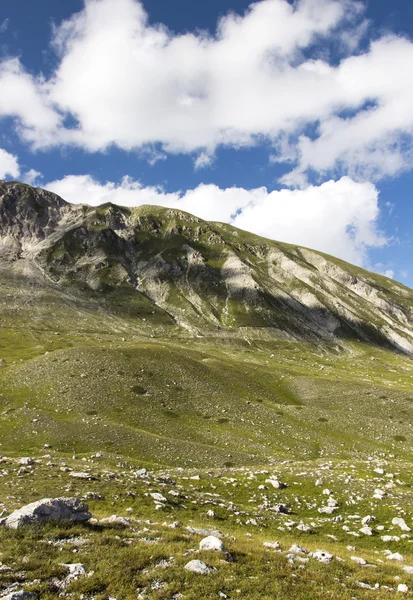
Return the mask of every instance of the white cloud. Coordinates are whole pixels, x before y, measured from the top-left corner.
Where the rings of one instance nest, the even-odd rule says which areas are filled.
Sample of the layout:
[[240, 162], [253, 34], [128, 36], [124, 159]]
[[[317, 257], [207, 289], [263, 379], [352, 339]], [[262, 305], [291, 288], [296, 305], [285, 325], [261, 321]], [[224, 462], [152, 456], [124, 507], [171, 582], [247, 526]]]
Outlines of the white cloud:
[[72, 175], [45, 185], [49, 189], [71, 202], [97, 205], [107, 202], [128, 206], [147, 204], [173, 207], [187, 211], [207, 220], [227, 222], [239, 227], [270, 238], [310, 247], [340, 257], [353, 263], [367, 265], [367, 248], [384, 246], [386, 241], [377, 229], [379, 213], [377, 188], [371, 183], [358, 183], [345, 176], [338, 181], [329, 181], [317, 187], [311, 186], [304, 190], [285, 190], [269, 192], [265, 187], [249, 190], [237, 187], [222, 189], [214, 185], [200, 185], [195, 189], [184, 192], [166, 193], [160, 188], [143, 186], [127, 176], [118, 184], [111, 182], [101, 184], [88, 175]]
[[7, 18], [0, 24], [0, 34], [2, 34], [6, 32], [9, 26], [10, 20], [11, 19]]
[[0, 148], [0, 179], [4, 179], [7, 175], [13, 178], [17, 178], [20, 174], [20, 170], [17, 156], [10, 153], [5, 150]]
[[208, 167], [209, 166], [213, 163], [213, 156], [212, 156], [206, 152], [201, 152], [196, 158], [194, 162], [194, 165], [196, 170]]
[[22, 180], [26, 183], [33, 186], [38, 186], [40, 182], [40, 181], [43, 177], [42, 173], [34, 169], [31, 169], [24, 173]]
[[[400, 37], [386, 36], [374, 41], [365, 53], [360, 53], [359, 44], [369, 30], [363, 16], [363, 3], [353, 0], [262, 0], [251, 5], [244, 15], [230, 14], [219, 20], [215, 35], [202, 32], [175, 35], [161, 25], [151, 25], [139, 0], [85, 0], [85, 7], [54, 30], [52, 44], [58, 55], [57, 68], [49, 79], [29, 74], [17, 58], [9, 58], [0, 63], [0, 116], [14, 116], [21, 137], [36, 148], [64, 145], [76, 145], [90, 152], [104, 151], [114, 145], [125, 150], [141, 150], [151, 162], [163, 157], [165, 152], [196, 153], [195, 168], [208, 166], [216, 148], [222, 146], [243, 147], [270, 141], [270, 160], [290, 163], [293, 169], [282, 181], [288, 185], [305, 185], [308, 174], [315, 171], [322, 179], [347, 172], [352, 178], [376, 180], [386, 175], [393, 176], [413, 166], [413, 83], [410, 74], [413, 61], [413, 42]], [[344, 53], [340, 61], [332, 62], [328, 45], [338, 43]], [[314, 133], [308, 136], [308, 125]]]

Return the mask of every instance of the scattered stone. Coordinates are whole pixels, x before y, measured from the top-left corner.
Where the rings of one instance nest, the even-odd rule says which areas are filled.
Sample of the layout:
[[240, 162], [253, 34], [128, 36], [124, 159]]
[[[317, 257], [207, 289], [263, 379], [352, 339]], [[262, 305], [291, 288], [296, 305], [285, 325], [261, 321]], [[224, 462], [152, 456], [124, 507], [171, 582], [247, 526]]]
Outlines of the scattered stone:
[[328, 552], [320, 550], [315, 551], [317, 552], [311, 552], [309, 555], [313, 558], [323, 563], [328, 564], [333, 560], [333, 555], [328, 553]]
[[130, 519], [126, 517], [116, 516], [118, 515], [112, 515], [112, 516], [100, 519], [98, 524], [109, 525], [117, 525], [121, 526], [126, 527], [130, 526]]
[[197, 535], [208, 536], [223, 537], [223, 535], [220, 531], [216, 530], [199, 528], [188, 526], [187, 529], [189, 532]]
[[362, 519], [362, 525], [367, 525], [376, 521], [376, 518], [370, 514]]
[[162, 494], [158, 493], [154, 492], [156, 493], [150, 493], [150, 495], [155, 502], [163, 503], [163, 504], [168, 502], [167, 498], [165, 498]]
[[304, 548], [295, 544], [293, 544], [289, 550], [288, 552], [298, 554], [308, 554], [309, 552]]
[[405, 584], [399, 584], [397, 590], [400, 593], [408, 593], [409, 589], [407, 585]]
[[144, 469], [140, 469], [135, 472], [135, 477], [138, 478], [144, 478], [148, 477], [148, 472], [146, 468], [142, 468]]
[[29, 457], [24, 457], [20, 459], [18, 464], [26, 466], [29, 466], [34, 464], [34, 462], [33, 458]]
[[92, 480], [93, 478], [93, 477], [90, 473], [84, 472], [75, 472], [73, 471], [69, 473], [69, 476], [75, 478], [88, 480]]
[[360, 565], [366, 565], [367, 563], [368, 562], [364, 559], [359, 557], [353, 556], [351, 556], [350, 559]]
[[404, 556], [399, 553], [395, 552], [397, 553], [392, 553], [388, 554], [386, 558], [389, 560], [404, 561]]
[[66, 567], [69, 571], [69, 575], [67, 576], [66, 581], [65, 583], [68, 584], [86, 575], [86, 570], [84, 565], [80, 563], [76, 563], [72, 564], [63, 564], [62, 566]]
[[396, 517], [392, 519], [392, 523], [393, 525], [398, 526], [404, 531], [409, 532], [411, 531], [411, 529], [405, 522], [403, 518]]
[[289, 487], [288, 486], [280, 481], [276, 478], [269, 478], [271, 479], [266, 479], [265, 482], [273, 486], [273, 488], [278, 489], [283, 489], [287, 487]]
[[269, 548], [274, 549], [278, 549], [280, 548], [280, 544], [277, 540], [276, 542], [264, 542], [263, 546]]

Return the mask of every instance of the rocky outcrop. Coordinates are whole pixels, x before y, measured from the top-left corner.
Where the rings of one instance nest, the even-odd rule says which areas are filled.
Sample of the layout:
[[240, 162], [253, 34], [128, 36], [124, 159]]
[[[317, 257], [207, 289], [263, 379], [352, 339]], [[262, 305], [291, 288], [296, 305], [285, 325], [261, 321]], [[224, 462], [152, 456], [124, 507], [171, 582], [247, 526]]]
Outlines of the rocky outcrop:
[[28, 525], [43, 524], [50, 521], [60, 522], [58, 521], [87, 522], [92, 516], [88, 511], [88, 506], [77, 498], [58, 498], [54, 499], [43, 499], [25, 506], [15, 511], [8, 516], [0, 520], [0, 525], [15, 529]]

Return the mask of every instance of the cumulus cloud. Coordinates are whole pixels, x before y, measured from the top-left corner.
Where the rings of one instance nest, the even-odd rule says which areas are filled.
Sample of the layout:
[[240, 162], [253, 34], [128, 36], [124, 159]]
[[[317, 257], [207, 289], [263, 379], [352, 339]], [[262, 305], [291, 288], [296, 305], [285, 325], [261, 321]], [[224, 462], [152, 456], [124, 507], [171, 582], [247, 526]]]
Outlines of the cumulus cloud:
[[5, 150], [0, 148], [0, 179], [4, 179], [7, 175], [13, 178], [17, 178], [20, 174], [20, 170], [17, 156], [10, 153]]
[[22, 180], [26, 183], [33, 186], [36, 186], [40, 184], [40, 181], [43, 177], [42, 173], [32, 168], [26, 172], [24, 174]]
[[329, 181], [319, 186], [310, 186], [303, 190], [285, 190], [269, 192], [265, 187], [250, 190], [236, 187], [222, 189], [214, 185], [200, 185], [194, 189], [183, 192], [167, 193], [157, 187], [146, 187], [126, 176], [120, 183], [108, 182], [101, 184], [89, 175], [71, 175], [49, 183], [45, 187], [71, 202], [97, 205], [108, 202], [128, 206], [137, 206], [145, 204], [173, 207], [190, 212], [206, 220], [226, 222], [270, 238], [310, 247], [337, 256], [354, 263], [367, 266], [367, 248], [384, 246], [386, 241], [377, 228], [379, 213], [377, 188], [372, 184], [356, 182], [345, 176], [338, 181]]
[[[137, 0], [85, 0], [84, 8], [54, 29], [52, 45], [57, 54], [57, 66], [49, 79], [28, 73], [18, 58], [9, 58], [0, 63], [0, 116], [14, 116], [20, 136], [36, 149], [59, 145], [75, 145], [92, 152], [105, 150], [114, 145], [127, 151], [157, 148], [153, 155], [162, 157], [164, 153], [195, 153], [195, 168], [207, 167], [219, 146], [244, 147], [266, 142], [269, 146], [271, 160], [290, 163], [293, 169], [282, 181], [288, 185], [305, 185], [309, 172], [324, 178], [346, 173], [355, 178], [377, 180], [386, 175], [392, 176], [413, 166], [413, 86], [410, 74], [413, 57], [413, 42], [400, 37], [386, 36], [376, 40], [362, 53], [359, 44], [367, 32], [362, 3], [354, 0], [262, 0], [252, 4], [243, 15], [231, 13], [220, 19], [215, 33], [196, 32], [176, 35], [161, 25], [151, 25], [142, 4]], [[338, 42], [342, 50], [341, 58], [332, 60], [328, 48]]]

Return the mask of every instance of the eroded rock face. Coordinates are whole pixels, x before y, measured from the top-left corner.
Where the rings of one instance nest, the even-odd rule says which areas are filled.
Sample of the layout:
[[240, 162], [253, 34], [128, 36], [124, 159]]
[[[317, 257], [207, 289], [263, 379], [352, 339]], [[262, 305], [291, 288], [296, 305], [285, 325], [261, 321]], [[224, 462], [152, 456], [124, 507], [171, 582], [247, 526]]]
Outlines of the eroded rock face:
[[63, 521], [86, 522], [93, 516], [88, 511], [88, 506], [79, 499], [75, 498], [57, 498], [55, 499], [43, 499], [25, 506], [15, 511], [10, 515], [0, 521], [1, 525], [14, 529], [17, 529], [23, 526], [35, 524], [42, 524], [51, 521]]

